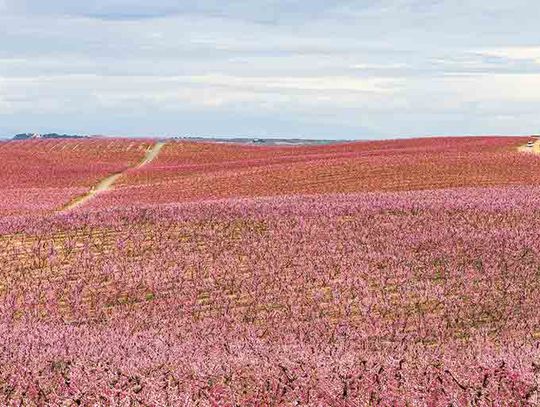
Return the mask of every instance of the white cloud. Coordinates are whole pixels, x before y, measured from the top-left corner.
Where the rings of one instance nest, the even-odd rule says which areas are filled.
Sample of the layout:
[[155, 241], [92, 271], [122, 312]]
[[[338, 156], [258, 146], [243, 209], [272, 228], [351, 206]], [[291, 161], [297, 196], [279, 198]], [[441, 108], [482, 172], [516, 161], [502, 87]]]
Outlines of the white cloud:
[[540, 46], [529, 46], [525, 47], [507, 47], [487, 49], [483, 50], [479, 50], [478, 52], [483, 55], [509, 59], [514, 60], [520, 60], [533, 61], [538, 64], [540, 64]]
[[[458, 1], [392, 0], [322, 0], [306, 1], [250, 0], [181, 2], [174, 0], [99, 0], [88, 2], [68, 0], [0, 0], [0, 111], [2, 126], [24, 130], [26, 125], [50, 127], [53, 120], [58, 120], [59, 131], [86, 123], [82, 130], [88, 132], [116, 129], [155, 126], [156, 131], [174, 131], [190, 125], [189, 131], [196, 134], [214, 129], [229, 134], [244, 131], [247, 123], [289, 135], [315, 129], [324, 119], [325, 129], [337, 128], [333, 136], [352, 136], [368, 127], [376, 134], [468, 133], [510, 129], [512, 125], [521, 131], [540, 127], [540, 116], [531, 114], [540, 108], [535, 90], [540, 84], [540, 27], [537, 20], [540, 2], [529, 0]], [[117, 118], [125, 114], [130, 116], [130, 124]]]
[[280, 104], [293, 110], [318, 104], [329, 105], [334, 109], [351, 105], [368, 104], [374, 97], [387, 98], [398, 91], [400, 81], [384, 78], [318, 77], [238, 77], [215, 74], [194, 76], [109, 76], [87, 75], [67, 75], [27, 77], [1, 77], [0, 88], [3, 99], [11, 104], [12, 109], [22, 112], [48, 112], [52, 109], [67, 110], [85, 109], [94, 104], [107, 108], [130, 109], [134, 107], [142, 108], [146, 105], [159, 106], [168, 110], [177, 108], [235, 106], [245, 103], [250, 103], [249, 109], [274, 109]]
[[327, 92], [338, 91], [382, 93], [392, 93], [399, 84], [399, 80], [386, 78], [379, 78], [375, 77], [363, 78], [336, 76], [298, 77], [236, 77], [224, 75], [206, 75], [202, 76], [193, 76], [189, 78], [190, 82], [202, 84], [214, 85], [226, 87], [243, 88], [253, 89], [255, 91], [266, 91], [270, 90], [281, 91], [293, 90], [304, 91], [323, 91]]
[[497, 102], [510, 105], [515, 102], [522, 102], [526, 101], [535, 102], [540, 102], [540, 74], [482, 74], [465, 77], [457, 78], [447, 78], [445, 82], [455, 95], [455, 99], [461, 101], [476, 101]]

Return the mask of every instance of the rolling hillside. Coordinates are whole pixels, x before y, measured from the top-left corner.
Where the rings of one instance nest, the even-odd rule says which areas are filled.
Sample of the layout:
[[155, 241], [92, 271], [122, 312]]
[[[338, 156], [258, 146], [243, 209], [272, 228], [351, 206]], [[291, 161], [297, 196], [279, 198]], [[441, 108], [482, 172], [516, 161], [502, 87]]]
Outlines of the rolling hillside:
[[[7, 172], [2, 184], [4, 216], [0, 219], [0, 338], [0, 404], [44, 405], [361, 406], [535, 405], [540, 400], [538, 358], [540, 327], [537, 305], [540, 300], [540, 220], [531, 214], [540, 211], [540, 156], [516, 151], [528, 138], [441, 138], [296, 147], [232, 145], [170, 141], [156, 151], [154, 141], [24, 141], [0, 145]], [[110, 186], [71, 210], [63, 210], [74, 194], [84, 192], [113, 173], [120, 174]], [[153, 144], [153, 161], [143, 159]], [[34, 207], [34, 189], [42, 205]]]

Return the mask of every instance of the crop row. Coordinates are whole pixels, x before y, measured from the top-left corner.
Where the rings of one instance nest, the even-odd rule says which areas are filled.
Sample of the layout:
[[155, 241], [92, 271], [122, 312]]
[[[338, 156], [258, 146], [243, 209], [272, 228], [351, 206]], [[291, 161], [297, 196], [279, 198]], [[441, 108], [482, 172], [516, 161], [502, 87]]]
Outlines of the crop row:
[[0, 224], [0, 334], [5, 345], [0, 348], [0, 403], [110, 405], [428, 405], [534, 405], [538, 400], [540, 324], [536, 305], [540, 299], [540, 221], [529, 214], [540, 209], [540, 192], [537, 187], [489, 188], [228, 200], [109, 210], [84, 211], [44, 218], [4, 219]]
[[348, 143], [324, 147], [264, 147], [180, 142], [167, 144], [157, 159], [148, 166], [131, 171], [121, 179], [115, 190], [100, 196], [90, 207], [96, 208], [143, 204], [168, 203], [239, 197], [347, 193], [370, 191], [389, 191], [435, 189], [462, 187], [490, 187], [500, 185], [540, 185], [540, 160], [535, 156], [517, 152], [515, 147], [525, 141], [520, 138], [487, 138], [456, 139], [436, 138], [427, 140], [423, 145], [416, 140]]
[[0, 180], [0, 215], [26, 214], [57, 209], [111, 173], [120, 172], [139, 162], [150, 145], [149, 141], [90, 139], [92, 140], [36, 140], [0, 142], [0, 159], [2, 163], [2, 176]]

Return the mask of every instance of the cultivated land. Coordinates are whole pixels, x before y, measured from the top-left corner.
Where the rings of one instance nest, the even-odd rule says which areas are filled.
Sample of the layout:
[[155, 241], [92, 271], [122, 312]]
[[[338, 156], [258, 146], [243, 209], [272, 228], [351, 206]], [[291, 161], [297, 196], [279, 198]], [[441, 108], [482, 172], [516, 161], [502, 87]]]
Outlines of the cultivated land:
[[[533, 214], [540, 212], [540, 156], [519, 151], [528, 138], [467, 137], [348, 143], [323, 146], [258, 146], [177, 141], [158, 144], [152, 140], [43, 140], [0, 143], [3, 177], [0, 182], [0, 405], [271, 406], [385, 406], [538, 405], [540, 398], [540, 219]], [[81, 196], [90, 197], [65, 211], [66, 205]], [[111, 175], [114, 182], [92, 194]]]
[[96, 139], [92, 140], [65, 140], [49, 139], [47, 140], [36, 140], [0, 142], [0, 161], [1, 165], [0, 192], [2, 198], [0, 202], [0, 215], [11, 215], [49, 213], [61, 208], [66, 204], [112, 173], [122, 172], [139, 162], [144, 156], [145, 152], [153, 142], [145, 140]]

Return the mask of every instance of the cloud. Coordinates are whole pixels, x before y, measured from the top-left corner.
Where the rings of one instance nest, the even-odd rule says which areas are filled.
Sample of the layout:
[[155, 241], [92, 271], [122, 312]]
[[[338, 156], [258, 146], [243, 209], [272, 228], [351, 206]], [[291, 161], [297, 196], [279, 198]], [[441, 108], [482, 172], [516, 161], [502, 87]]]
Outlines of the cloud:
[[25, 113], [37, 112], [44, 113], [53, 111], [63, 105], [62, 110], [76, 110], [92, 106], [122, 110], [143, 109], [148, 106], [174, 111], [188, 108], [197, 108], [229, 106], [240, 108], [245, 103], [244, 110], [258, 111], [279, 110], [286, 107], [289, 112], [324, 106], [328, 109], [337, 109], [348, 106], [370, 105], [377, 96], [381, 99], [388, 98], [399, 89], [399, 82], [385, 78], [315, 77], [237, 77], [221, 75], [179, 76], [103, 76], [85, 74], [75, 75], [0, 78], [0, 83], [4, 101], [10, 104], [12, 112]]
[[225, 17], [262, 22], [273, 22], [283, 17], [300, 17], [318, 15], [341, 4], [352, 3], [346, 0], [337, 1], [321, 0], [311, 0], [308, 8], [303, 1], [294, 0], [260, 0], [256, 1], [246, 0], [230, 0], [225, 3], [219, 0], [200, 0], [191, 2], [187, 1], [163, 0], [152, 2], [140, 0], [96, 0], [89, 2], [82, 2], [67, 0], [49, 0], [45, 3], [41, 0], [4, 0], [10, 9], [20, 13], [70, 15], [75, 15], [107, 20], [134, 20], [152, 18], [161, 18], [178, 15], [200, 15], [218, 17]]
[[495, 48], [478, 51], [486, 56], [489, 56], [499, 58], [502, 60], [512, 60], [532, 62], [536, 64], [540, 65], [540, 46], [515, 47], [511, 47]]
[[182, 2], [169, 0], [96, 0], [87, 2], [67, 0], [0, 0], [0, 114], [3, 128], [38, 131], [71, 129], [83, 132], [172, 132], [246, 134], [250, 124], [255, 136], [273, 133], [289, 136], [311, 132], [336, 137], [447, 133], [534, 132], [540, 127], [540, 116], [532, 114], [539, 106], [540, 45], [538, 19], [540, 3], [530, 0], [459, 1], [455, 0], [347, 0], [339, 1], [247, 0]]

